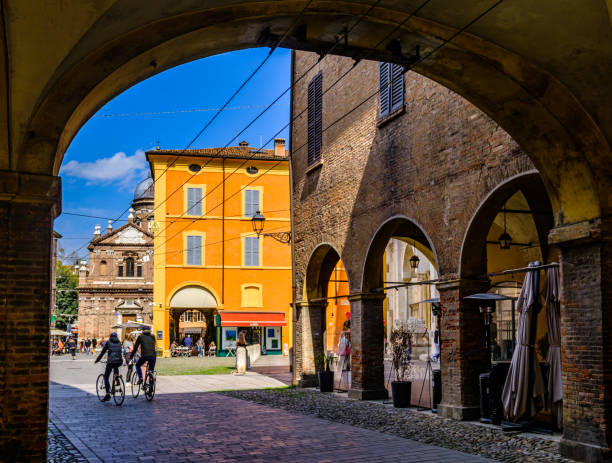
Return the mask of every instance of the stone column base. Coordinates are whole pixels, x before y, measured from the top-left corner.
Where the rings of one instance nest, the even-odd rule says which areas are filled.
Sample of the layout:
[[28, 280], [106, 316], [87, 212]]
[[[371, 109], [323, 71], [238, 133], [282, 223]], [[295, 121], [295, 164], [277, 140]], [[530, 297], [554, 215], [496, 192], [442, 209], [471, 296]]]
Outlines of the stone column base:
[[612, 453], [610, 449], [603, 447], [562, 438], [559, 444], [559, 448], [561, 455], [568, 457], [577, 461], [590, 462], [608, 462], [612, 461]]
[[304, 388], [311, 387], [317, 387], [318, 385], [318, 380], [316, 375], [308, 374], [303, 374], [301, 378], [297, 381], [297, 386], [300, 387]]
[[473, 406], [461, 406], [446, 404], [438, 404], [438, 413], [441, 417], [462, 421], [475, 420], [479, 419], [480, 415], [480, 408]]
[[389, 398], [387, 389], [357, 389], [351, 388], [348, 392], [348, 397], [352, 399], [363, 400], [384, 400]]

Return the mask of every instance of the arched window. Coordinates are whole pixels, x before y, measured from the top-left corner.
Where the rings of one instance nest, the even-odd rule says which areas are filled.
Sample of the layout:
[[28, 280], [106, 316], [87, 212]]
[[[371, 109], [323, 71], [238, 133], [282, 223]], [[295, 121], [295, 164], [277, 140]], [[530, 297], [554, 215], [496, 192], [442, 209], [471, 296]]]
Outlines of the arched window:
[[135, 267], [134, 259], [130, 257], [128, 257], [125, 261], [126, 265], [126, 269], [125, 276], [128, 277], [134, 277]]
[[106, 275], [107, 271], [107, 264], [105, 260], [102, 260], [100, 263], [100, 275]]

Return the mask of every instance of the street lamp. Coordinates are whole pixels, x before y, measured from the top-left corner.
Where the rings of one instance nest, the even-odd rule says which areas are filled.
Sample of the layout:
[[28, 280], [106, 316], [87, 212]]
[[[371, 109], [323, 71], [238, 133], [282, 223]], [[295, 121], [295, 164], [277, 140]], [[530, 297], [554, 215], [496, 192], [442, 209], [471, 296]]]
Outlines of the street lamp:
[[[417, 270], [418, 267], [420, 262], [420, 258], [415, 253], [409, 260], [410, 266], [412, 269], [413, 270]], [[413, 248], [416, 253], [416, 248], [414, 240], [413, 241]]]
[[512, 238], [507, 232], [506, 227], [506, 217], [505, 206], [504, 209], [503, 215], [504, 219], [504, 232], [499, 236], [498, 240], [500, 248], [500, 249], [505, 250], [510, 249]]
[[263, 214], [258, 210], [252, 217], [252, 223], [253, 231], [259, 236], [261, 235], [270, 237], [281, 243], [289, 244], [291, 241], [291, 232], [267, 233], [263, 233], [265, 222], [265, 218]]

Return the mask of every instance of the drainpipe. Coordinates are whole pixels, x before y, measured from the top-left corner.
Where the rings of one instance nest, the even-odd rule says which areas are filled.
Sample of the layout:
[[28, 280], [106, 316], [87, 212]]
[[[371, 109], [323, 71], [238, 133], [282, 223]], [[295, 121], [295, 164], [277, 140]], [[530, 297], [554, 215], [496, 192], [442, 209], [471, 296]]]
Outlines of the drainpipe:
[[222, 159], [222, 174], [223, 178], [222, 183], [222, 277], [221, 304], [224, 305], [224, 297], [225, 283], [224, 278], [225, 268], [224, 264], [225, 258], [225, 156]]
[[292, 357], [291, 361], [293, 366], [292, 371], [292, 384], [296, 384], [296, 325], [296, 282], [295, 259], [295, 250], [294, 217], [293, 194], [293, 170], [292, 166], [293, 132], [293, 119], [294, 115], [293, 100], [294, 70], [295, 72], [295, 51], [291, 50], [291, 72], [290, 113], [289, 138], [289, 171], [290, 193], [290, 219], [291, 241], [291, 258], [292, 298]]

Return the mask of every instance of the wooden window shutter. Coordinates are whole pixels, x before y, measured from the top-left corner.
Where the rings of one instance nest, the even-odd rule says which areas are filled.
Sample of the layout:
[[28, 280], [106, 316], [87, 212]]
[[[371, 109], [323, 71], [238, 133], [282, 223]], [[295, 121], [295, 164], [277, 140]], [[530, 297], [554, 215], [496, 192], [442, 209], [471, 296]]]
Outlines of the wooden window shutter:
[[187, 265], [202, 265], [202, 236], [187, 236]]
[[308, 88], [308, 165], [313, 164], [320, 160], [321, 156], [322, 138], [322, 75], [320, 71], [310, 82]]
[[187, 215], [202, 215], [202, 188], [187, 188]]
[[395, 64], [391, 66], [391, 82], [390, 111], [394, 111], [400, 107], [404, 104], [404, 71], [402, 66]]
[[245, 190], [245, 215], [249, 217], [253, 217], [258, 210], [260, 210], [259, 201], [259, 190]]
[[381, 62], [379, 65], [379, 88], [380, 110], [380, 117], [387, 115], [390, 111], [390, 104], [391, 82], [389, 73], [390, 69], [390, 64]]

